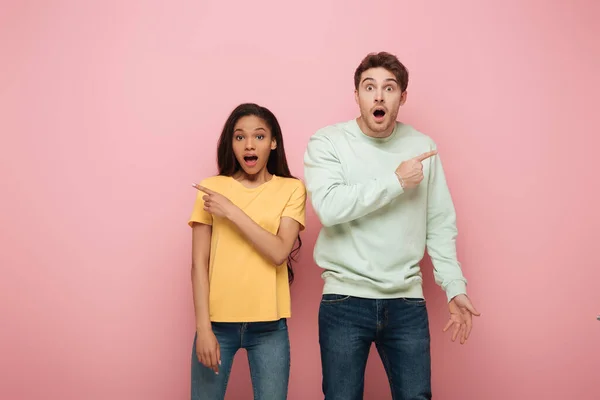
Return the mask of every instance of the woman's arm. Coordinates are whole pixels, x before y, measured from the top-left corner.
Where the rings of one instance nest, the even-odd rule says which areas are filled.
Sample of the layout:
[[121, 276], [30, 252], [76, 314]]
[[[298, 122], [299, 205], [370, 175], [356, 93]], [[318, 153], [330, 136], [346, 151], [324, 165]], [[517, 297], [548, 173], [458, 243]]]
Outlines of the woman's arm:
[[300, 229], [300, 223], [290, 217], [283, 217], [277, 234], [275, 235], [266, 230], [256, 223], [238, 207], [234, 205], [231, 201], [224, 196], [207, 188], [200, 185], [194, 185], [195, 188], [205, 193], [203, 197], [204, 203], [204, 210], [213, 215], [228, 219], [237, 227], [247, 240], [251, 242], [258, 252], [268, 259], [277, 266], [283, 264], [291, 252]]
[[192, 269], [191, 273], [196, 324], [197, 335], [196, 352], [198, 358], [201, 363], [218, 373], [218, 366], [220, 362], [220, 348], [212, 330], [209, 309], [209, 281], [208, 276], [210, 248], [212, 229], [210, 225], [195, 223], [193, 226], [192, 237]]
[[208, 275], [210, 248], [212, 229], [210, 225], [194, 223], [192, 233], [192, 268], [191, 272], [193, 295], [196, 323], [197, 330], [206, 329], [211, 327], [209, 313], [209, 286]]
[[235, 207], [228, 218], [252, 244], [262, 255], [278, 266], [284, 263], [289, 255], [297, 238], [300, 228], [300, 224], [295, 220], [289, 217], [282, 217], [277, 235], [270, 233], [255, 222], [246, 214], [240, 209]]

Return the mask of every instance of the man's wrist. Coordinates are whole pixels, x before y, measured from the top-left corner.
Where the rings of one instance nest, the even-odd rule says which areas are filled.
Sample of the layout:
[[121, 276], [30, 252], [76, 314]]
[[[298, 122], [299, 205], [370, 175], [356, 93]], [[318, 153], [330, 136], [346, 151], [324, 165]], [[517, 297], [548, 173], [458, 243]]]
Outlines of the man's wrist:
[[404, 182], [402, 178], [398, 172], [396, 170], [395, 174], [400, 184], [403, 189], [405, 188]]
[[446, 289], [447, 301], [449, 302], [453, 300], [457, 296], [462, 294], [467, 295], [467, 287], [465, 279], [458, 279], [454, 280], [447, 285]]

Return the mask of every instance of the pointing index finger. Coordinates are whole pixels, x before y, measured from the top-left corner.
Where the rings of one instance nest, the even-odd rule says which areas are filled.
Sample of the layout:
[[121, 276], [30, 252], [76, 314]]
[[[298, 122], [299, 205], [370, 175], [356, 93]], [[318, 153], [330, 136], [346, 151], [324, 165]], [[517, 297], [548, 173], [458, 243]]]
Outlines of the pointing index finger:
[[415, 157], [415, 160], [421, 162], [437, 154], [438, 153], [437, 150], [434, 150], [427, 152]]
[[198, 184], [193, 184], [193, 187], [200, 191], [210, 195], [215, 193], [211, 190], [205, 187]]

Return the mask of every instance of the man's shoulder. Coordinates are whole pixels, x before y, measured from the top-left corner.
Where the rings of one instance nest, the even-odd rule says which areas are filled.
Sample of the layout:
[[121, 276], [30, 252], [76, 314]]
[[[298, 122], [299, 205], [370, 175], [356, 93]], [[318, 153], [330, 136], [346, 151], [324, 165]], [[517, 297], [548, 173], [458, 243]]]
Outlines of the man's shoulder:
[[352, 124], [355, 120], [348, 120], [350, 121], [345, 121], [331, 124], [321, 128], [316, 131], [312, 136], [312, 138], [317, 139], [327, 139], [333, 141], [340, 139], [352, 134], [351, 131]]

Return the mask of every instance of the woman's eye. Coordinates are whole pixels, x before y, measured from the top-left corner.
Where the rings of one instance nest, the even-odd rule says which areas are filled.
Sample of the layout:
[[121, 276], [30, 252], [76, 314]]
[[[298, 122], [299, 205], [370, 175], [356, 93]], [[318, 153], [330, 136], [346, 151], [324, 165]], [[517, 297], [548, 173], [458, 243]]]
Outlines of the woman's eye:
[[257, 139], [261, 140], [264, 139], [264, 135], [257, 135]]
[[390, 86], [389, 86], [385, 89], [388, 91], [392, 91], [394, 89]]
[[234, 138], [239, 141], [243, 140], [243, 137], [240, 135], [238, 135]]

